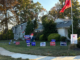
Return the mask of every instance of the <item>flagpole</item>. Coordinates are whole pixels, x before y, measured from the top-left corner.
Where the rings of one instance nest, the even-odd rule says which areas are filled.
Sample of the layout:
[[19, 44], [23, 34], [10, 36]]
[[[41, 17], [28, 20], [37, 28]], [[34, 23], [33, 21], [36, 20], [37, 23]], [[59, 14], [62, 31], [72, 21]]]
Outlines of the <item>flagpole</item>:
[[73, 17], [72, 6], [72, 0], [71, 1], [71, 15], [72, 27], [72, 35], [73, 33]]

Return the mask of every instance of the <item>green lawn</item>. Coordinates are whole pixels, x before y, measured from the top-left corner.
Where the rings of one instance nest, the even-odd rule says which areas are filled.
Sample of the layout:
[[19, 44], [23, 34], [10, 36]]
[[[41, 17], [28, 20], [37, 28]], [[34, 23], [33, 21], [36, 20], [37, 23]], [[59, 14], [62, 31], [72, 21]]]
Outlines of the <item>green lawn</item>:
[[[69, 42], [68, 45], [68, 46], [60, 46], [60, 42], [56, 42], [56, 46], [50, 46], [50, 43], [48, 42], [46, 42], [46, 45], [48, 46], [44, 47], [40, 47], [40, 41], [38, 41], [36, 42], [36, 46], [32, 46], [28, 47], [27, 46], [25, 41], [21, 41], [20, 44], [21, 45], [16, 45], [12, 43], [10, 46], [8, 43], [10, 41], [6, 41], [6, 43], [0, 43], [0, 47], [2, 47], [10, 51], [19, 53], [30, 54], [39, 55], [52, 56], [67, 56], [80, 55], [80, 52], [78, 51], [68, 49], [70, 48], [68, 47], [69, 45]], [[2, 41], [1, 40], [1, 42], [2, 42]]]

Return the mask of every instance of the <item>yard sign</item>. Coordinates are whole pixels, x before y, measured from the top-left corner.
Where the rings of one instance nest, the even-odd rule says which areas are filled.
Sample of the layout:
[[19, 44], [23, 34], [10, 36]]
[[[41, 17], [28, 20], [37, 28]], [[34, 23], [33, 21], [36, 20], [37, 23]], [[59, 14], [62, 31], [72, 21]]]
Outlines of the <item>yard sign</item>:
[[71, 44], [77, 44], [77, 34], [71, 34]]
[[40, 46], [46, 46], [46, 42], [40, 42]]
[[21, 42], [16, 42], [16, 45], [19, 45], [20, 43]]
[[60, 46], [67, 46], [67, 42], [60, 42]]

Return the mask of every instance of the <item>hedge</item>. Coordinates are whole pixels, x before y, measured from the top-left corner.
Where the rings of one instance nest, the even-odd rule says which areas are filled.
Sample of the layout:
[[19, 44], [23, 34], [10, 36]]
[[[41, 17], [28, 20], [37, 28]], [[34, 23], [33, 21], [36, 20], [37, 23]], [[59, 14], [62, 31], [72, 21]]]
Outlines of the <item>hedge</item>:
[[39, 36], [39, 40], [43, 40], [43, 34]]
[[48, 36], [48, 41], [51, 41], [51, 39], [55, 39], [56, 41], [60, 41], [60, 35], [56, 33], [53, 33]]

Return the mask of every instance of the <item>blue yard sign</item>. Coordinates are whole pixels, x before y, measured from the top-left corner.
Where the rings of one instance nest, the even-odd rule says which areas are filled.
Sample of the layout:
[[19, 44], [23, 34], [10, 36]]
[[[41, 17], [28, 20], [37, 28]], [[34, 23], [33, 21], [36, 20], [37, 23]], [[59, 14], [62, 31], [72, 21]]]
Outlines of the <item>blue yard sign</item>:
[[12, 42], [9, 42], [9, 46], [11, 43]]
[[55, 39], [51, 39], [51, 42], [55, 42]]
[[31, 45], [34, 46], [36, 45], [36, 42], [32, 42]]
[[30, 40], [30, 35], [26, 35], [23, 37], [27, 40]]
[[26, 43], [30, 43], [30, 40], [26, 40]]

